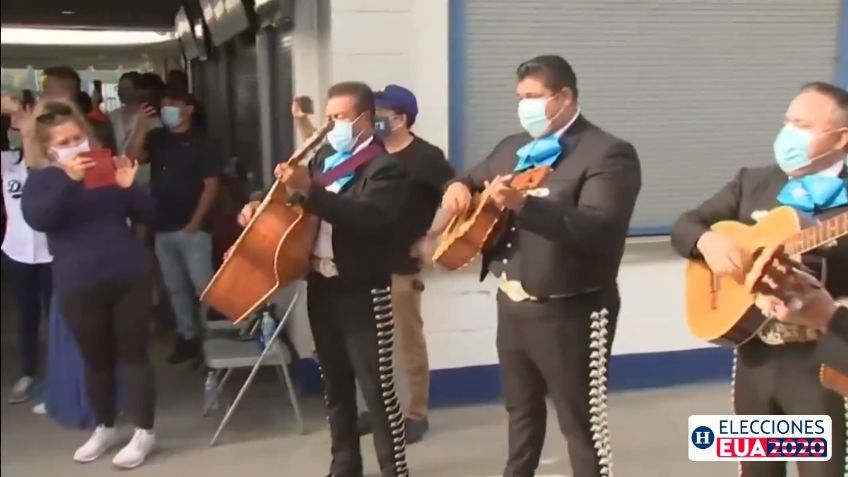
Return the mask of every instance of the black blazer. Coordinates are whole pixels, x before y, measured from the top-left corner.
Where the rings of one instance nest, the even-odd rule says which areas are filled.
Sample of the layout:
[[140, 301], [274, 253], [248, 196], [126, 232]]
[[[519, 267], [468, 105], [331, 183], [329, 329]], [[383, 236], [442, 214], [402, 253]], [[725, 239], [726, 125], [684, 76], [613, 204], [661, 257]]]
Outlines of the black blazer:
[[[325, 190], [324, 186], [314, 183], [306, 195], [303, 204], [306, 211], [333, 225], [333, 242], [334, 258], [341, 280], [377, 285], [383, 284], [390, 279], [393, 265], [389, 251], [392, 247], [392, 232], [401, 218], [409, 187], [407, 176], [395, 157], [387, 153], [383, 154], [357, 169], [353, 178], [336, 194]], [[321, 174], [324, 160], [334, 152], [331, 147], [324, 147], [310, 164], [310, 174], [314, 177]]]
[[[630, 221], [641, 186], [641, 171], [637, 153], [632, 145], [615, 137], [592, 124], [581, 115], [560, 138], [564, 153], [539, 188], [540, 192], [548, 191], [545, 197], [529, 195], [523, 208], [508, 219], [510, 224], [488, 253], [484, 254], [481, 280], [488, 273], [491, 262], [503, 252], [506, 244], [516, 243], [516, 253], [520, 256], [518, 275], [508, 277], [519, 280], [526, 291], [533, 296], [575, 295], [615, 285]], [[484, 183], [499, 175], [512, 173], [517, 161], [516, 151], [533, 139], [526, 132], [510, 136], [501, 141], [487, 158], [471, 170], [463, 182], [473, 190], [481, 191]]]
[[835, 314], [827, 333], [820, 341], [817, 349], [819, 358], [823, 363], [835, 369], [844, 374], [848, 374], [848, 308], [844, 307], [840, 307]]

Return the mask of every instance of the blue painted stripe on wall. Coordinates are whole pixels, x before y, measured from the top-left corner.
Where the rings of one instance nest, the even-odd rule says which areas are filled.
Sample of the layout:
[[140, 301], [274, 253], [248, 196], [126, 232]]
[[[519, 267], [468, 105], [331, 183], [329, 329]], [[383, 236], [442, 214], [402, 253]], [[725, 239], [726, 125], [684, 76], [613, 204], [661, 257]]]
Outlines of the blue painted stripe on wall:
[[628, 236], [632, 237], [645, 236], [663, 236], [670, 235], [671, 231], [671, 226], [644, 226], [642, 227], [634, 227], [630, 228], [628, 232]]
[[449, 110], [448, 123], [448, 156], [450, 164], [458, 171], [466, 170], [464, 157], [465, 145], [465, 132], [466, 52], [466, 0], [450, 0], [449, 4], [448, 19], [449, 24], [448, 81]]
[[[711, 381], [729, 380], [732, 366], [732, 350], [714, 347], [690, 350], [619, 355], [613, 356], [610, 366], [609, 388], [614, 391], [665, 387]], [[473, 404], [497, 401], [501, 395], [501, 379], [499, 365], [491, 365], [435, 370], [431, 371], [430, 400], [432, 407], [438, 407]], [[296, 376], [304, 392], [316, 393], [321, 391], [321, 382], [317, 364], [313, 359], [302, 359], [296, 367]]]
[[839, 59], [837, 69], [837, 76], [836, 80], [838, 84], [844, 88], [848, 88], [848, 0], [842, 0], [841, 5], [840, 27], [839, 42], [838, 48], [839, 50]]

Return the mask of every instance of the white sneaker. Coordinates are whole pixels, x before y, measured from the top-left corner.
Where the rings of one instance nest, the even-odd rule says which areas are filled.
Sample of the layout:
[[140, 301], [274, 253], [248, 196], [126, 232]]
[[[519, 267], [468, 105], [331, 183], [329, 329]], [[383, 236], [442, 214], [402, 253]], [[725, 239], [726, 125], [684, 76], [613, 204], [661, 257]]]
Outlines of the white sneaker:
[[33, 378], [28, 376], [24, 376], [19, 379], [13, 387], [8, 402], [11, 404], [16, 404], [25, 402], [30, 399], [30, 391], [35, 382]]
[[91, 462], [99, 458], [115, 444], [116, 438], [115, 427], [108, 428], [100, 424], [96, 429], [88, 441], [75, 452], [74, 457], [75, 462], [86, 463]]
[[130, 469], [140, 466], [155, 447], [155, 435], [153, 431], [137, 428], [130, 442], [122, 449], [118, 453], [114, 458], [112, 462], [117, 468]]
[[37, 415], [47, 415], [46, 404], [43, 402], [33, 407], [32, 412]]

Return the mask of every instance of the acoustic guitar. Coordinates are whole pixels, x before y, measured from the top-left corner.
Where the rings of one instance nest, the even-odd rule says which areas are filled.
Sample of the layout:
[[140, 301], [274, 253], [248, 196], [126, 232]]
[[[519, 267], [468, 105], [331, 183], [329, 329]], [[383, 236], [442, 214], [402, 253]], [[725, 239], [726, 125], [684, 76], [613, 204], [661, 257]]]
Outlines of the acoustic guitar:
[[[277, 180], [256, 210], [254, 215], [232, 247], [230, 252], [202, 294], [201, 300], [221, 313], [231, 321], [238, 322], [247, 317], [264, 303], [274, 292], [304, 275], [307, 269], [320, 222], [315, 216], [305, 213], [302, 207], [293, 203], [284, 185]], [[327, 121], [286, 162], [291, 165], [297, 165], [317, 150], [333, 123]]]
[[[726, 276], [716, 277], [703, 260], [689, 260], [686, 272], [686, 314], [689, 330], [696, 338], [724, 346], [738, 346], [755, 336], [767, 320], [754, 305], [755, 296], [745, 285], [740, 277]], [[783, 206], [770, 211], [763, 219], [753, 226], [734, 221], [723, 221], [713, 225], [712, 230], [730, 237], [742, 251], [743, 258], [749, 265], [755, 252], [759, 249], [772, 247], [783, 244], [787, 254], [795, 257], [830, 243], [843, 236], [848, 235], [848, 211], [806, 228], [802, 228], [806, 219], [793, 208]]]
[[[809, 283], [810, 278], [799, 274], [799, 270], [807, 271], [803, 265], [791, 259], [785, 252], [785, 247], [780, 246], [763, 250], [754, 263], [750, 271], [746, 275], [746, 287], [753, 292], [757, 292], [778, 297], [785, 303], [792, 303], [793, 295], [797, 298], [799, 293], [807, 293], [811, 287], [821, 287], [821, 283]], [[820, 380], [823, 386], [832, 390], [848, 398], [848, 377], [830, 366], [822, 365], [820, 369]], [[848, 307], [848, 299], [840, 301], [840, 305]], [[767, 276], [771, 280], [766, 280]]]
[[[473, 262], [475, 258], [490, 247], [500, 231], [506, 211], [495, 203], [490, 196], [490, 190], [488, 186], [483, 192], [473, 196], [471, 204], [465, 212], [452, 218], [448, 224], [433, 255], [433, 261], [448, 270], [458, 270]], [[513, 176], [509, 183], [510, 187], [524, 191], [538, 187], [550, 171], [550, 167], [537, 167]]]

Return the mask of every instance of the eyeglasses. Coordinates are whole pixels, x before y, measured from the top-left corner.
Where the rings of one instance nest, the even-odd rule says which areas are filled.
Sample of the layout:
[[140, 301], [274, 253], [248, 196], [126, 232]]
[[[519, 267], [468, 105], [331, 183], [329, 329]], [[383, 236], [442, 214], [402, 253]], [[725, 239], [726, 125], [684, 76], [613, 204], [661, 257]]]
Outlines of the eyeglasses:
[[68, 106], [61, 104], [52, 105], [48, 108], [49, 110], [37, 116], [36, 121], [41, 124], [50, 125], [55, 123], [58, 118], [71, 116], [73, 113], [72, 109]]

